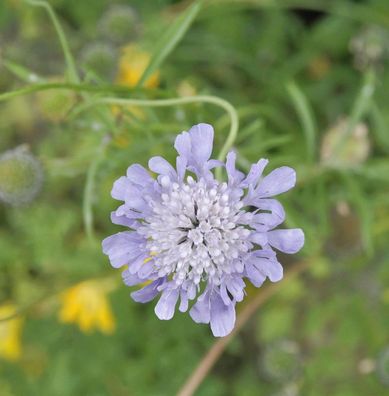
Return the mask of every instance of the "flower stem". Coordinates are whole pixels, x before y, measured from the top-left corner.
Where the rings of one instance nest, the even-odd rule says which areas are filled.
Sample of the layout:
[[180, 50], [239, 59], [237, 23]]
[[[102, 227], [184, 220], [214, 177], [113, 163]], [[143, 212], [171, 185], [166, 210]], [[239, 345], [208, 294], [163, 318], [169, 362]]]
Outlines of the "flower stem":
[[80, 81], [74, 59], [71, 53], [69, 45], [63, 30], [56, 15], [51, 6], [48, 2], [41, 0], [25, 0], [26, 3], [34, 6], [41, 7], [45, 8], [53, 24], [57, 34], [64, 54], [65, 60], [67, 66], [69, 78], [70, 82], [79, 83]]
[[212, 368], [223, 353], [226, 347], [239, 332], [250, 318], [252, 317], [256, 310], [272, 296], [277, 292], [280, 287], [284, 285], [285, 282], [295, 277], [306, 270], [309, 267], [310, 261], [301, 261], [285, 274], [284, 281], [276, 283], [266, 287], [257, 294], [254, 299], [247, 303], [238, 316], [234, 330], [227, 336], [219, 339], [215, 342], [202, 359], [177, 394], [179, 396], [189, 396], [193, 395], [202, 382], [206, 377]]
[[[199, 96], [165, 99], [129, 99], [109, 97], [102, 98], [89, 102], [77, 107], [72, 113], [72, 116], [75, 116], [91, 107], [102, 104], [123, 105], [123, 106], [130, 105], [142, 107], [162, 107], [196, 103], [210, 103], [218, 106], [224, 109], [230, 117], [230, 129], [227, 138], [218, 155], [218, 160], [223, 160], [236, 139], [239, 126], [239, 119], [236, 109], [227, 101], [221, 98], [215, 96], [199, 95]], [[219, 179], [221, 175], [221, 168], [217, 168], [216, 172]]]

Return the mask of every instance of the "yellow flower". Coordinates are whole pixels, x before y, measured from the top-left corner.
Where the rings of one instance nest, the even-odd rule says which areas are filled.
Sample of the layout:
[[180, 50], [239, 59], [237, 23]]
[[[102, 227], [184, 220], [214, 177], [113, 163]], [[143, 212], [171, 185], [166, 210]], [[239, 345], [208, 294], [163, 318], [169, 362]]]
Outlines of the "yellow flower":
[[[135, 87], [150, 61], [150, 55], [146, 52], [142, 51], [138, 46], [132, 44], [122, 48], [122, 54], [119, 63], [119, 67], [117, 79], [118, 84], [130, 87]], [[159, 84], [159, 72], [155, 72], [144, 82], [144, 87], [149, 88], [156, 88]]]
[[[14, 318], [6, 321], [0, 321], [0, 356], [7, 360], [11, 361], [15, 361], [19, 359], [21, 354], [21, 334], [23, 319], [19, 317]], [[7, 303], [0, 306], [0, 319], [8, 317], [14, 314], [16, 310], [16, 306], [11, 303]]]
[[115, 321], [107, 295], [113, 288], [113, 283], [109, 280], [94, 280], [92, 279], [79, 283], [65, 291], [61, 297], [62, 303], [62, 307], [59, 313], [59, 321], [66, 323], [77, 323], [82, 331], [87, 333], [95, 328], [107, 334], [112, 333], [115, 329]]

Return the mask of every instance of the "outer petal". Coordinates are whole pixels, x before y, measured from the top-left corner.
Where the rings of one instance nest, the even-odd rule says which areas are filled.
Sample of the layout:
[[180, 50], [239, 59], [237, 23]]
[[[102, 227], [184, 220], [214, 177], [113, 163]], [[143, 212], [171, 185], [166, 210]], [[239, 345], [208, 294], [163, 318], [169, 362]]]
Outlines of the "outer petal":
[[174, 315], [175, 308], [178, 298], [179, 294], [179, 290], [177, 287], [176, 289], [166, 288], [162, 293], [161, 297], [158, 302], [155, 308], [155, 312], [158, 318], [162, 320], [170, 320]]
[[272, 260], [264, 258], [259, 258], [255, 260], [254, 265], [257, 269], [269, 278], [271, 282], [276, 282], [280, 281], [283, 277], [283, 268], [280, 263], [276, 260], [274, 259]]
[[138, 278], [140, 277], [136, 274], [131, 274], [129, 270], [127, 269], [122, 272], [122, 278], [124, 283], [128, 286], [133, 286], [138, 284], [144, 282], [144, 279]]
[[193, 320], [197, 323], [209, 323], [210, 321], [210, 293], [209, 291], [205, 291], [202, 295], [198, 297], [197, 301], [192, 307], [189, 312], [189, 313]]
[[254, 243], [261, 246], [261, 247], [265, 247], [268, 243], [268, 239], [267, 234], [266, 232], [252, 232], [249, 237], [249, 240]]
[[141, 190], [133, 186], [133, 187], [129, 189], [126, 191], [125, 202], [126, 206], [136, 211], [141, 212], [149, 210], [149, 208], [145, 200]]
[[242, 188], [247, 187], [250, 185], [256, 186], [260, 177], [261, 177], [262, 173], [269, 161], [266, 159], [260, 159], [257, 163], [252, 165], [248, 174], [246, 178], [242, 181], [241, 186]]
[[129, 261], [138, 256], [142, 251], [142, 244], [138, 235], [133, 232], [120, 232], [104, 239], [102, 243], [103, 251], [107, 256], [108, 254], [112, 267], [118, 268], [129, 263]]
[[182, 182], [185, 176], [186, 168], [187, 164], [187, 160], [185, 157], [179, 156], [178, 156], [176, 160], [176, 165], [178, 181]]
[[126, 226], [130, 228], [131, 228], [137, 224], [137, 220], [131, 219], [124, 215], [120, 216], [118, 216], [115, 212], [111, 212], [111, 220], [113, 224], [116, 224]]
[[281, 230], [275, 230], [268, 232], [268, 240], [270, 245], [281, 251], [285, 253], [292, 254], [297, 252], [303, 247], [304, 243], [304, 232], [300, 229], [283, 229]]
[[177, 174], [175, 170], [171, 164], [165, 159], [164, 158], [159, 156], [155, 156], [150, 159], [148, 164], [150, 169], [151, 170], [156, 173], [162, 175], [168, 175], [171, 180], [175, 180], [177, 178]]
[[235, 304], [233, 303], [226, 305], [224, 304], [223, 300], [218, 292], [213, 292], [211, 297], [210, 306], [210, 323], [212, 332], [215, 337], [223, 337], [229, 334], [232, 330], [235, 324], [236, 315], [235, 312]]
[[177, 136], [175, 141], [174, 146], [179, 155], [187, 159], [190, 157], [191, 153], [191, 140], [190, 136], [188, 132], [183, 132]]
[[259, 198], [264, 198], [273, 196], [287, 191], [295, 186], [296, 180], [296, 174], [293, 168], [287, 167], [281, 167], [274, 170], [269, 174], [260, 182], [258, 187], [255, 192]]
[[228, 177], [228, 181], [230, 185], [233, 185], [238, 183], [243, 179], [244, 175], [243, 173], [237, 170], [235, 166], [236, 158], [236, 154], [234, 151], [230, 151], [227, 155], [226, 164], [226, 168]]
[[274, 228], [280, 224], [285, 220], [285, 212], [280, 202], [274, 199], [257, 199], [256, 202], [252, 202], [258, 207], [258, 209], [272, 212], [270, 213], [261, 212], [253, 216], [253, 222], [261, 224], [266, 225], [268, 229]]
[[138, 275], [143, 279], [146, 279], [153, 273], [154, 269], [154, 264], [155, 264], [153, 260], [151, 260], [145, 263], [143, 259], [143, 263], [138, 271]]
[[188, 308], [188, 296], [186, 291], [182, 289], [181, 288], [180, 295], [180, 299], [181, 299], [179, 307], [179, 311], [182, 312], [186, 312]]
[[135, 302], [146, 303], [154, 299], [159, 293], [158, 287], [165, 280], [160, 278], [139, 290], [131, 293], [131, 296]]
[[261, 271], [250, 262], [246, 263], [245, 272], [247, 277], [255, 287], [260, 287], [263, 283], [265, 281], [266, 277]]
[[131, 183], [127, 177], [123, 176], [122, 176], [114, 182], [113, 187], [111, 191], [111, 195], [114, 199], [124, 201], [127, 189], [131, 186]]
[[214, 131], [212, 126], [204, 123], [199, 124], [194, 126], [189, 130], [189, 132], [191, 139], [191, 147], [193, 159], [198, 165], [202, 165], [210, 158], [212, 151], [213, 147], [213, 143]]
[[233, 296], [234, 300], [239, 302], [243, 300], [245, 284], [241, 277], [235, 276], [236, 277], [231, 276], [226, 282], [226, 286], [228, 290], [231, 294]]
[[208, 162], [208, 166], [207, 166], [209, 170], [219, 167], [225, 167], [225, 165], [222, 161], [215, 159], [210, 159]]
[[127, 170], [127, 178], [133, 183], [141, 186], [145, 186], [147, 184], [153, 182], [153, 178], [152, 178], [147, 170], [142, 166], [138, 164], [132, 164]]
[[[130, 273], [134, 274], [138, 272], [141, 268], [143, 265], [145, 260], [148, 256], [148, 254], [144, 252], [140, 253], [142, 254], [137, 253], [139, 254], [132, 260], [128, 260], [130, 261], [129, 266], [128, 268]], [[138, 275], [142, 277], [142, 275], [140, 274]]]

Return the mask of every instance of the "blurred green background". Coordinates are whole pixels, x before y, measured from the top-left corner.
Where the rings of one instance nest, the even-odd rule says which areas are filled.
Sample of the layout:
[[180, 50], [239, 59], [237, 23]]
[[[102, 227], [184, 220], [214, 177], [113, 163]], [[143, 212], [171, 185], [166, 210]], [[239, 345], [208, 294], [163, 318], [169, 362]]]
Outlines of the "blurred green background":
[[[178, 314], [169, 322], [158, 321], [153, 312], [154, 303], [144, 305], [133, 302], [117, 271], [112, 270], [101, 251], [100, 240], [122, 228], [111, 224], [109, 214], [119, 204], [110, 197], [111, 184], [133, 163], [147, 164], [148, 157], [159, 154], [174, 160], [173, 140], [176, 134], [199, 122], [209, 122], [216, 128], [215, 157], [225, 142], [231, 120], [222, 108], [201, 102], [160, 108], [116, 105], [92, 106], [95, 100], [106, 97], [152, 99], [208, 95], [218, 96], [231, 103], [241, 122], [234, 145], [242, 171], [262, 157], [270, 159], [269, 169], [285, 164], [297, 169], [298, 186], [280, 198], [287, 211], [286, 226], [304, 228], [307, 244], [297, 258], [281, 258], [286, 272], [303, 261], [308, 264], [298, 277], [288, 278], [233, 339], [197, 391], [196, 395], [372, 396], [389, 394], [389, 109], [389, 4], [388, 0], [332, 1], [217, 0], [204, 2], [77, 0], [50, 0], [51, 10], [42, 1], [2, 0], [0, 6], [0, 395], [97, 395], [175, 395], [215, 340], [207, 326], [196, 325], [187, 314]], [[243, 306], [263, 291], [250, 288]], [[51, 9], [64, 32], [59, 38]]]

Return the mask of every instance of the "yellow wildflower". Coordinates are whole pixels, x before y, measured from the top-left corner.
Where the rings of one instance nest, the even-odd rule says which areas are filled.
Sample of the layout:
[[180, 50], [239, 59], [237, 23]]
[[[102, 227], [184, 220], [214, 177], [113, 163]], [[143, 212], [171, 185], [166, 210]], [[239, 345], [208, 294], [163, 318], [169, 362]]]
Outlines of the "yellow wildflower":
[[65, 291], [61, 297], [62, 303], [62, 307], [59, 313], [59, 321], [66, 323], [77, 323], [82, 331], [88, 333], [94, 328], [98, 329], [104, 333], [108, 334], [113, 332], [115, 328], [115, 321], [107, 295], [113, 288], [113, 283], [108, 280], [96, 280], [92, 279], [79, 283]]
[[[139, 48], [138, 46], [132, 44], [122, 48], [122, 54], [119, 63], [119, 67], [117, 79], [118, 84], [130, 87], [135, 87], [150, 61], [150, 55]], [[159, 72], [155, 72], [144, 82], [144, 87], [149, 88], [156, 88], [159, 84]]]
[[[14, 318], [6, 321], [0, 321], [0, 357], [10, 361], [15, 361], [19, 359], [21, 354], [21, 332], [23, 320], [19, 316]], [[16, 309], [15, 305], [11, 303], [7, 303], [0, 306], [0, 319], [9, 317], [15, 313]]]

